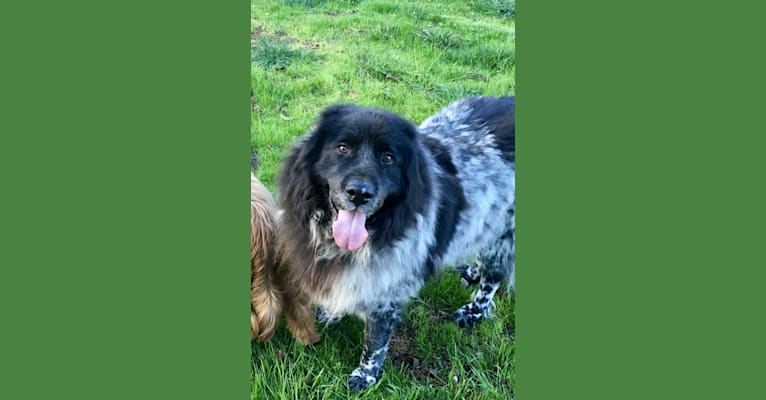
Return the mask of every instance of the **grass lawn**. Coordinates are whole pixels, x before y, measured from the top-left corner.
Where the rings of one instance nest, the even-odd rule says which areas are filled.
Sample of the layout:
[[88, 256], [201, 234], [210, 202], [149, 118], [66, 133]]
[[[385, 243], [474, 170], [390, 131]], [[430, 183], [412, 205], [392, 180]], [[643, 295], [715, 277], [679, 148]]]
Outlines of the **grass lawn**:
[[[418, 123], [453, 100], [472, 94], [499, 95], [515, 93], [515, 47], [514, 0], [407, 1], [403, 0], [252, 0], [251, 44], [252, 48], [252, 118], [251, 139], [261, 161], [256, 175], [275, 193], [275, 179], [280, 161], [295, 138], [306, 132], [321, 110], [331, 103], [348, 102], [388, 109]], [[345, 388], [348, 375], [358, 364], [362, 343], [362, 322], [351, 317], [322, 330], [322, 342], [308, 348], [296, 343], [282, 325], [271, 343], [253, 343], [252, 399], [344, 399], [348, 398], [391, 399], [514, 399], [514, 308], [510, 296], [503, 289], [496, 298], [496, 317], [470, 329], [460, 329], [449, 321], [449, 314], [469, 300], [472, 289], [461, 286], [458, 275], [449, 272], [429, 283], [411, 304], [391, 344], [381, 383], [358, 395]]]

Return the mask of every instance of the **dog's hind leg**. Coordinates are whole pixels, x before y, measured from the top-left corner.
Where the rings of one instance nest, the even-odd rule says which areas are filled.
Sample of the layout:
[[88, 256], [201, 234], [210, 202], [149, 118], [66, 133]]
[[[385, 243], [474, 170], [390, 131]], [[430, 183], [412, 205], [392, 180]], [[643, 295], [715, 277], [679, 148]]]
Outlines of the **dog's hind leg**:
[[378, 382], [382, 374], [383, 365], [387, 353], [390, 340], [396, 325], [401, 321], [402, 307], [398, 305], [391, 304], [391, 305], [379, 307], [378, 310], [367, 315], [365, 319], [364, 345], [359, 367], [352, 372], [348, 382], [349, 388], [355, 391], [364, 389]]
[[480, 286], [473, 294], [471, 302], [459, 308], [452, 316], [452, 320], [460, 326], [473, 326], [483, 318], [491, 316], [491, 310], [494, 305], [493, 298], [501, 283], [505, 278], [509, 278], [509, 283], [512, 288], [514, 282], [515, 256], [514, 227], [512, 227], [491, 246], [482, 252], [477, 259], [476, 264], [480, 276], [479, 280]]

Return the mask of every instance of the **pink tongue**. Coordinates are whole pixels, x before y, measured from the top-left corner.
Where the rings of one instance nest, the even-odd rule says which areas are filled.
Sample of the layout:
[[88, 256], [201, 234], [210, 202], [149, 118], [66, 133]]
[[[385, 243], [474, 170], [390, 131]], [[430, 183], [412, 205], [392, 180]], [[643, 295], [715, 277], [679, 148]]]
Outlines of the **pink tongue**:
[[368, 234], [365, 228], [366, 215], [357, 211], [339, 210], [337, 219], [332, 226], [333, 230], [333, 234], [336, 244], [341, 248], [347, 249], [351, 251], [355, 251], [361, 247], [367, 238]]

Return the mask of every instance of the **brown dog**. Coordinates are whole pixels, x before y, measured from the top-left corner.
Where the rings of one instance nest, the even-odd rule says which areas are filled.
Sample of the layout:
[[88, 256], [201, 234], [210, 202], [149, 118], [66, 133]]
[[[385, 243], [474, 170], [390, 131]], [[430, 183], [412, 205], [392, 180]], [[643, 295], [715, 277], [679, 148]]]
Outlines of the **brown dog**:
[[315, 343], [320, 339], [315, 327], [314, 315], [301, 304], [290, 290], [284, 291], [284, 281], [277, 272], [274, 248], [274, 233], [276, 226], [276, 208], [272, 197], [264, 185], [251, 173], [251, 334], [251, 339], [262, 341], [270, 339], [274, 334], [283, 306], [287, 320], [288, 328], [298, 340], [305, 344]]

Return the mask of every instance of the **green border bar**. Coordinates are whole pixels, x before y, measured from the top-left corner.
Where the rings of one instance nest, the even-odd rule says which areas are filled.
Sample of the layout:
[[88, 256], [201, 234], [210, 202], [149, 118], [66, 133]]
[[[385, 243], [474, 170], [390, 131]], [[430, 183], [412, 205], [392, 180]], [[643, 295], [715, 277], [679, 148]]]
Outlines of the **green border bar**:
[[517, 8], [518, 201], [517, 392], [519, 399], [638, 399], [761, 398], [763, 342], [763, 224], [764, 218], [762, 109], [763, 105], [763, 39], [762, 7], [699, 2], [522, 1]]
[[86, 2], [37, 2], [2, 6], [2, 140], [2, 276], [0, 280], [3, 314], [1, 398], [154, 399], [241, 399], [249, 397], [250, 384], [248, 220], [249, 122], [249, 3], [139, 2], [122, 3]]

